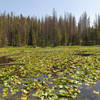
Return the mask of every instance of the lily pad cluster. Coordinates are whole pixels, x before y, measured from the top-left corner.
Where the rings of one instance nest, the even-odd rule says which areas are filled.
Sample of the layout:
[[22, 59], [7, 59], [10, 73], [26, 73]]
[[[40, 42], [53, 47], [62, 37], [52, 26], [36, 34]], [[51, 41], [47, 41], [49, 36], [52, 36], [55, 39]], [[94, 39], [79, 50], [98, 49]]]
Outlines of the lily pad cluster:
[[[48, 48], [50, 47], [44, 48], [27, 48], [23, 47], [21, 48], [7, 48], [9, 49], [3, 48], [0, 51], [0, 52], [3, 56], [3, 50], [5, 50], [6, 54], [11, 54], [11, 50], [14, 53], [22, 51], [24, 51], [24, 53], [20, 53], [19, 55], [13, 55], [9, 56], [16, 62], [19, 63], [23, 63], [26, 65], [18, 65], [4, 66], [0, 68], [0, 85], [1, 89], [0, 93], [2, 93], [2, 98], [7, 98], [15, 96], [21, 99], [22, 100], [29, 100], [33, 99], [42, 100], [63, 100], [72, 99], [76, 98], [79, 93], [81, 92], [80, 89], [82, 84], [89, 85], [87, 86], [92, 86], [97, 83], [95, 82], [100, 79], [100, 57], [99, 55], [100, 47], [80, 47], [74, 46], [76, 47], [64, 47]], [[88, 53], [93, 55], [83, 56], [82, 57], [82, 53], [87, 54], [89, 54]], [[81, 55], [75, 55], [80, 53], [81, 51]]]

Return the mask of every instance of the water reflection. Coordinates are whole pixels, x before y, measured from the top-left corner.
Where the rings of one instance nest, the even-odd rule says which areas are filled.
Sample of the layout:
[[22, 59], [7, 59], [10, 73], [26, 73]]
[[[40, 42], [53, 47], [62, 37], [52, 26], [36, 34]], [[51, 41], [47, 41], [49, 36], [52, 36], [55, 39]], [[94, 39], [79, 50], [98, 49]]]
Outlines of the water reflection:
[[100, 95], [95, 94], [94, 95], [93, 90], [100, 91], [100, 80], [96, 82], [98, 83], [93, 86], [94, 87], [87, 86], [83, 84], [81, 89], [81, 93], [78, 95], [76, 99], [73, 100], [100, 100]]
[[[71, 100], [100, 100], [100, 95], [95, 94], [94, 95], [93, 90], [98, 91], [100, 91], [100, 80], [96, 82], [98, 83], [93, 86], [94, 87], [84, 85], [84, 83], [81, 87], [83, 88], [80, 88], [81, 92], [75, 99], [68, 99]], [[18, 92], [14, 95], [13, 95], [9, 93], [9, 96], [5, 98], [4, 99], [5, 100], [20, 100], [20, 99], [23, 95], [22, 96], [22, 92]], [[33, 95], [36, 91], [37, 90], [33, 89], [29, 92], [31, 93], [27, 96], [28, 98], [28, 100], [39, 100], [39, 98], [37, 97], [32, 96], [32, 93]], [[40, 81], [44, 81], [45, 79], [46, 77], [47, 79], [47, 75], [46, 74], [42, 74], [40, 78], [36, 77], [35, 78], [31, 78], [31, 79], [33, 83], [34, 79], [39, 79]], [[50, 89], [51, 88], [53, 87], [51, 86], [55, 84], [48, 84]], [[29, 81], [28, 77], [27, 79], [22, 82], [24, 83], [28, 81]], [[0, 89], [0, 94], [2, 94], [2, 90], [1, 92], [2, 88], [1, 86]], [[18, 88], [22, 88], [23, 87], [22, 83], [21, 86]], [[0, 98], [2, 100], [4, 100], [2, 99]], [[59, 98], [58, 100], [60, 100]]]

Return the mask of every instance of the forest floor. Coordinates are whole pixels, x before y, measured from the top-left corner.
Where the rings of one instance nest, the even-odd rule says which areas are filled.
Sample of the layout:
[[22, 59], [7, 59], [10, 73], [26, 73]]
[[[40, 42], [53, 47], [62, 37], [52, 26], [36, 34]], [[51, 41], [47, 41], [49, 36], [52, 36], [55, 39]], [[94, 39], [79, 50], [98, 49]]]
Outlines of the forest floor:
[[37, 47], [38, 48], [26, 47], [10, 47], [0, 48], [0, 100], [100, 100], [100, 50], [100, 46], [68, 46], [64, 47], [61, 46], [57, 47], [47, 47], [43, 48]]

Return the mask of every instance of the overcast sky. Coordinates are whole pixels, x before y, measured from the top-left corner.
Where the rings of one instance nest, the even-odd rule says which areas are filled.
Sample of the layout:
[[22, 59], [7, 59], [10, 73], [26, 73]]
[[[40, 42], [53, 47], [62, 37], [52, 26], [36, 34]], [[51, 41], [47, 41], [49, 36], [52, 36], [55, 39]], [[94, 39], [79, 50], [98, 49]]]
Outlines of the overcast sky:
[[76, 15], [76, 19], [79, 19], [79, 17], [85, 10], [87, 13], [89, 17], [90, 15], [91, 21], [95, 18], [95, 15], [99, 13], [100, 13], [100, 0], [0, 0], [0, 12], [2, 12], [6, 11], [6, 13], [11, 12], [11, 11], [14, 12], [15, 15], [19, 15], [21, 13], [25, 16], [36, 16], [41, 18], [41, 17], [46, 15], [50, 15], [52, 14], [52, 10], [54, 7], [57, 12], [58, 16], [61, 16], [59, 15], [63, 16], [65, 12], [71, 12], [75, 17]]

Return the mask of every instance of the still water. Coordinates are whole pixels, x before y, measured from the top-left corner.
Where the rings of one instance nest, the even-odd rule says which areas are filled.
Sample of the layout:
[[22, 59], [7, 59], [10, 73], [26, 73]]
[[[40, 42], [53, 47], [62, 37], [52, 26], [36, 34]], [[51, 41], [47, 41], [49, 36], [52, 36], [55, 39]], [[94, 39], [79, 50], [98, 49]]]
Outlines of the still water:
[[97, 82], [94, 86], [87, 86], [83, 84], [81, 89], [81, 93], [78, 95], [76, 99], [73, 100], [100, 100], [100, 94], [98, 95], [93, 93], [94, 89], [96, 91], [100, 91], [100, 80], [98, 81]]

